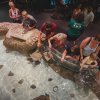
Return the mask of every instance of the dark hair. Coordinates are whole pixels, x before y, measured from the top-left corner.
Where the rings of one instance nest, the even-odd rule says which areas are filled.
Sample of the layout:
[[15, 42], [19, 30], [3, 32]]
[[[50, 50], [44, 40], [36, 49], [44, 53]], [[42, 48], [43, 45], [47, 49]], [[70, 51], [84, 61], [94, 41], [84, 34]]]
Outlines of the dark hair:
[[79, 47], [74, 50], [74, 54], [78, 56], [79, 54], [80, 56], [80, 51]]
[[100, 43], [100, 34], [96, 34], [95, 36], [95, 40], [98, 40]]
[[91, 58], [96, 59], [97, 59], [97, 54], [95, 53], [91, 53], [90, 56]]
[[84, 14], [82, 12], [77, 16], [76, 20], [79, 24], [80, 23], [84, 21]]
[[30, 19], [29, 22], [29, 27], [36, 27], [36, 22], [34, 20]]
[[87, 8], [88, 12], [90, 12], [94, 9], [91, 7], [89, 7]]
[[50, 22], [46, 22], [46, 28], [48, 29], [52, 28], [52, 23]]

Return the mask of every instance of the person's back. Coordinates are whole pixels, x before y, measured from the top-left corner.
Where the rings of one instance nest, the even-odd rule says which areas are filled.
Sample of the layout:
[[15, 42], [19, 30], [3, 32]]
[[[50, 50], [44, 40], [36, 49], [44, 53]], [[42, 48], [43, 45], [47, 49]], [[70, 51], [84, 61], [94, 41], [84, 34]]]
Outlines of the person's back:
[[82, 22], [78, 23], [75, 19], [71, 19], [69, 23], [69, 27], [70, 27], [68, 31], [67, 32], [69, 41], [70, 40], [75, 40], [83, 33], [84, 27], [84, 22]]
[[96, 34], [95, 37], [90, 38], [92, 37], [88, 37], [83, 40], [80, 45], [80, 49], [81, 59], [82, 60], [84, 56], [89, 56], [91, 53], [96, 52], [96, 54], [98, 54], [100, 50], [100, 45], [99, 47], [100, 43], [100, 34]]
[[46, 33], [46, 37], [47, 39], [53, 36], [54, 34], [55, 36], [56, 24], [54, 22], [46, 21], [48, 22], [44, 22], [41, 27], [40, 29], [45, 35]]
[[87, 8], [89, 9], [85, 10], [84, 15], [84, 23], [86, 27], [92, 22], [93, 22], [94, 18], [94, 13], [92, 12], [92, 8]]

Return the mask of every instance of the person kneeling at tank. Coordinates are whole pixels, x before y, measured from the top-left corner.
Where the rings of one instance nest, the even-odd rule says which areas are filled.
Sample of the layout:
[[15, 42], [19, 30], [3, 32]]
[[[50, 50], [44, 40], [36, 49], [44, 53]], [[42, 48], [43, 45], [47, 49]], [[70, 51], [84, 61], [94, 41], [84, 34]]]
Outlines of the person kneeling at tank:
[[52, 37], [48, 39], [49, 48], [51, 49], [54, 48], [61, 52], [62, 52], [63, 49], [65, 44], [66, 44], [67, 39], [67, 35], [63, 33], [59, 33], [57, 34]]
[[80, 54], [80, 50], [78, 45], [73, 45], [75, 44], [71, 45], [67, 44], [66, 46], [65, 44], [65, 49], [62, 55], [61, 60], [63, 63], [64, 59], [65, 59], [73, 63], [79, 63]]
[[[47, 45], [47, 40], [53, 36], [55, 35], [56, 25], [55, 23], [50, 21], [47, 21], [43, 23], [40, 29], [40, 31], [44, 33], [46, 37], [45, 38], [46, 41], [45, 41], [44, 45]], [[41, 45], [41, 41], [40, 36], [41, 38], [41, 32], [38, 37], [39, 37], [38, 40], [38, 46], [40, 49]]]
[[80, 64], [81, 68], [80, 67], [80, 71], [85, 68], [96, 68], [98, 64], [97, 61], [97, 57], [96, 53], [91, 53], [90, 56], [85, 57]]
[[[13, 50], [18, 51], [25, 54], [29, 54], [33, 52], [34, 48], [35, 50], [37, 46], [38, 36], [38, 35], [40, 31], [39, 30], [35, 28], [35, 21], [33, 20], [29, 20], [28, 27], [28, 31], [25, 31], [25, 30], [22, 25], [21, 27], [19, 24], [17, 24], [10, 29], [9, 30], [3, 43], [4, 43], [5, 47], [9, 50]], [[42, 35], [41, 36], [41, 41], [42, 39], [42, 38], [44, 34]]]
[[52, 37], [48, 39], [48, 43], [49, 47], [48, 50], [50, 51], [45, 52], [44, 55], [45, 58], [48, 62], [52, 57], [53, 59], [53, 56], [51, 52], [51, 50], [55, 50], [53, 49], [60, 51], [58, 52], [62, 52], [64, 49], [64, 45], [66, 44], [67, 36], [67, 35], [63, 33], [59, 33], [57, 34]]
[[33, 16], [29, 15], [27, 11], [22, 11], [22, 18], [23, 16], [22, 23], [23, 27], [27, 30], [29, 27], [28, 28], [30, 21], [31, 20], [32, 20], [36, 23], [34, 24], [37, 24], [37, 22], [35, 18]]
[[56, 25], [55, 23], [50, 21], [47, 21], [43, 23], [40, 29], [46, 36], [46, 39], [50, 39], [49, 38], [55, 35], [55, 31], [57, 26]]

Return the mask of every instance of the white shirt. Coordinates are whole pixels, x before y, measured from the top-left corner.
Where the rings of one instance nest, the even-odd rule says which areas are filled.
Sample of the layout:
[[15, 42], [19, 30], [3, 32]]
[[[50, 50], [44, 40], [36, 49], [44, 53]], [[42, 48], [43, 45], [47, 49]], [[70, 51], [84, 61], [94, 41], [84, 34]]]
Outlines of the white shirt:
[[17, 18], [21, 15], [19, 15], [19, 11], [16, 7], [14, 10], [12, 9], [9, 10], [9, 13], [11, 13], [11, 15], [13, 18]]
[[37, 23], [36, 19], [31, 15], [28, 14], [28, 18], [33, 20]]
[[86, 27], [88, 26], [90, 22], [93, 22], [94, 18], [94, 13], [92, 11], [89, 13], [88, 14], [86, 10], [84, 13], [84, 23]]

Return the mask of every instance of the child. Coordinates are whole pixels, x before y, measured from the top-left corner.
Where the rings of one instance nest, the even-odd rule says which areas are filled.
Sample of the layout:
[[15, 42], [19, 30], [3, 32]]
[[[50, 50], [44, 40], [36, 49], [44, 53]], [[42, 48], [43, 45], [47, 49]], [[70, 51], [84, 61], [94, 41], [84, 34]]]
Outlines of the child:
[[77, 63], [78, 62], [80, 57], [80, 53], [78, 45], [75, 45], [69, 48], [68, 47], [66, 48], [65, 49], [62, 56], [61, 61], [64, 61], [64, 58], [72, 62], [76, 62]]
[[62, 56], [61, 60], [63, 63], [65, 57], [66, 60], [67, 59], [69, 59], [76, 62], [77, 61], [79, 60], [80, 55], [79, 46], [75, 44], [74, 45], [74, 41], [71, 45], [70, 43], [66, 45], [65, 44], [65, 49], [63, 53], [62, 52]]
[[92, 54], [89, 55], [91, 56], [88, 56], [83, 59], [81, 64], [79, 65], [81, 66], [80, 70], [82, 70], [84, 68], [89, 68], [87, 67], [95, 68], [98, 64], [96, 60], [97, 60], [97, 56], [96, 53], [92, 53]]
[[9, 16], [13, 21], [15, 23], [20, 23], [20, 14], [19, 9], [16, 8], [14, 2], [10, 1], [9, 2], [10, 9], [9, 12]]

